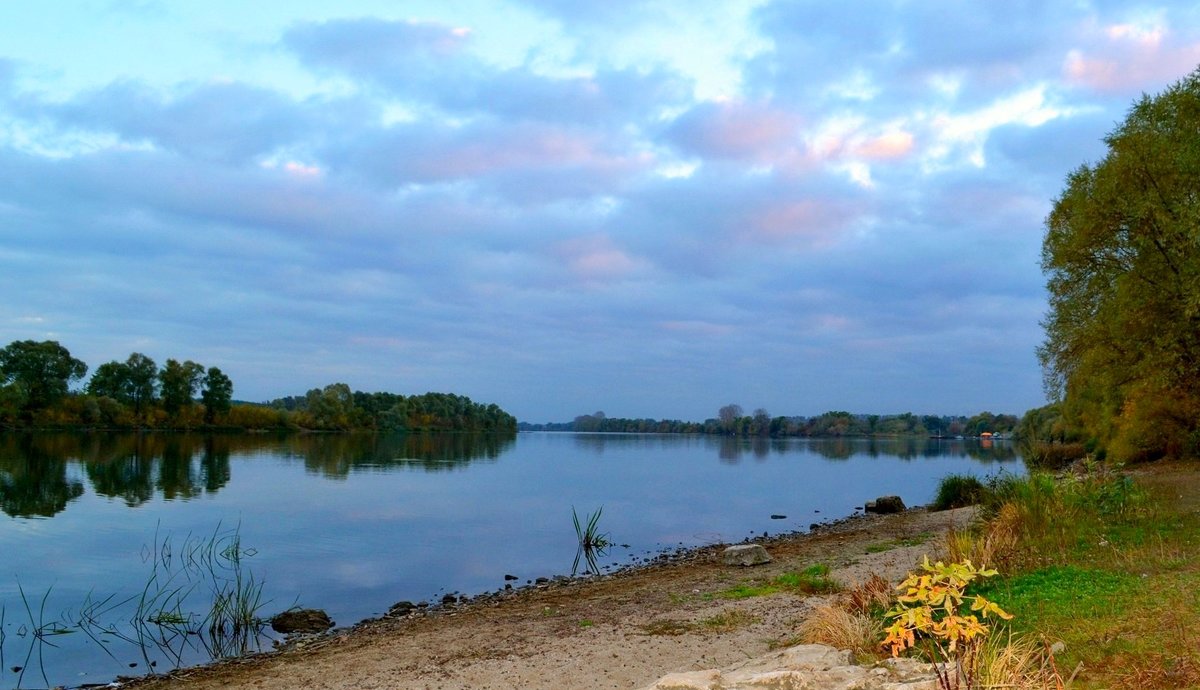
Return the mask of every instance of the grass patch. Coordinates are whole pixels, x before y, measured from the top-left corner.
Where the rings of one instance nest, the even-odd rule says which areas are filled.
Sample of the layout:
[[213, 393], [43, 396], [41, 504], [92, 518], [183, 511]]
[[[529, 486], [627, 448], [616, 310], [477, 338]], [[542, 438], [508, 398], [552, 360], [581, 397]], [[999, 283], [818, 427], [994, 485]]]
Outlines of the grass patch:
[[714, 633], [727, 633], [760, 622], [760, 618], [744, 611], [736, 610], [722, 612], [695, 622], [690, 622], [671, 619], [657, 621], [641, 626], [643, 633], [648, 635], [665, 636], [677, 636], [692, 632], [700, 631]]
[[761, 618], [739, 610], [731, 610], [701, 620], [700, 625], [705, 629], [712, 632], [728, 632], [760, 622]]
[[893, 550], [897, 548], [917, 546], [926, 543], [934, 536], [928, 532], [924, 532], [911, 537], [906, 537], [868, 545], [865, 550], [867, 554], [881, 553]]
[[785, 573], [763, 584], [744, 584], [718, 593], [720, 597], [728, 599], [742, 599], [786, 592], [809, 594], [823, 594], [839, 592], [841, 588], [829, 575], [830, 567], [821, 563], [807, 567], [803, 571]]
[[641, 626], [643, 633], [647, 635], [662, 636], [677, 636], [685, 634], [693, 629], [693, 625], [685, 621], [673, 620], [665, 620], [657, 621]]
[[945, 510], [979, 504], [984, 501], [988, 493], [986, 485], [975, 477], [967, 475], [952, 474], [945, 477], [940, 481], [935, 498], [931, 506], [933, 510]]
[[1182, 508], [1199, 491], [1195, 471], [1166, 489], [1153, 493], [1133, 479], [1092, 464], [1084, 474], [1070, 474], [1060, 479], [1038, 472], [1022, 478], [1006, 477], [988, 482], [982, 502], [986, 522], [969, 532], [952, 535], [951, 552], [985, 554], [1002, 575], [978, 586], [977, 590], [1016, 616], [1006, 627], [1009, 633], [1047, 645], [1061, 640], [1066, 650], [1055, 656], [1057, 667], [1065, 676], [1078, 666], [1082, 669], [1071, 687], [1088, 689], [1115, 687], [1141, 689], [1200, 687], [1200, 513]]

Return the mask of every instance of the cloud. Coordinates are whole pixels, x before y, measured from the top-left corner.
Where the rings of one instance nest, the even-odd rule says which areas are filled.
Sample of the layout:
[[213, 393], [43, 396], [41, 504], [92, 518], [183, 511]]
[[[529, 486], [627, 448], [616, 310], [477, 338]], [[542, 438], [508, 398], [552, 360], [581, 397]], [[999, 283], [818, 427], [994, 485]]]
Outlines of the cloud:
[[0, 332], [11, 339], [52, 335], [94, 364], [139, 351], [222, 366], [249, 399], [264, 399], [342, 380], [362, 389], [448, 390], [499, 403], [525, 419], [560, 419], [602, 407], [613, 415], [704, 418], [732, 399], [786, 415], [840, 407], [865, 411], [971, 412], [984, 407], [1015, 412], [1041, 402], [1034, 348], [1044, 303], [1038, 259], [1043, 219], [1069, 168], [1104, 155], [1103, 137], [1149, 80], [1183, 76], [1197, 44], [1195, 10], [1109, 3], [920, 6], [891, 0], [849, 6], [779, 0], [743, 5], [646, 2], [616, 12], [606, 6], [531, 0], [498, 10], [519, 23], [437, 4], [422, 21], [384, 18], [351, 4], [356, 20], [290, 10], [246, 29], [262, 53], [254, 60], [198, 33], [219, 77], [164, 79], [134, 71], [82, 82], [52, 81], [60, 69], [30, 51], [0, 59], [0, 289], [23, 298], [0, 305]]
[[734, 159], [752, 162], [766, 162], [794, 156], [798, 145], [800, 120], [794, 113], [761, 104], [723, 102], [699, 104], [674, 121], [666, 134], [685, 152], [705, 158]]
[[287, 31], [282, 42], [308, 66], [375, 84], [390, 94], [451, 113], [463, 115], [579, 123], [621, 122], [643, 120], [684, 102], [690, 92], [688, 81], [662, 68], [645, 70], [598, 68], [585, 75], [546, 76], [525, 65], [508, 69], [488, 64], [469, 51], [469, 31], [431, 23], [395, 22], [366, 19], [302, 24]]
[[505, 190], [508, 197], [540, 201], [604, 193], [620, 185], [623, 178], [647, 168], [652, 162], [623, 137], [603, 137], [601, 133], [587, 128], [558, 126], [544, 123], [500, 123], [488, 122], [457, 126], [421, 123], [404, 124], [373, 131], [365, 130], [357, 140], [322, 152], [334, 172], [354, 175], [385, 188], [402, 188], [409, 185], [473, 182]]
[[1084, 44], [1068, 51], [1062, 66], [1064, 77], [1068, 82], [1104, 93], [1126, 94], [1145, 89], [1147, 85], [1173, 81], [1195, 68], [1200, 61], [1200, 34], [1193, 30], [1174, 31], [1165, 21], [1157, 19], [1143, 22], [1124, 22], [1090, 26], [1082, 38]]
[[84, 94], [63, 105], [44, 104], [38, 109], [60, 127], [115, 134], [128, 145], [148, 145], [187, 156], [231, 163], [245, 163], [296, 141], [311, 130], [300, 109], [287, 98], [267, 89], [235, 83], [215, 83], [178, 87], [173, 94], [165, 94], [135, 82], [123, 81]]

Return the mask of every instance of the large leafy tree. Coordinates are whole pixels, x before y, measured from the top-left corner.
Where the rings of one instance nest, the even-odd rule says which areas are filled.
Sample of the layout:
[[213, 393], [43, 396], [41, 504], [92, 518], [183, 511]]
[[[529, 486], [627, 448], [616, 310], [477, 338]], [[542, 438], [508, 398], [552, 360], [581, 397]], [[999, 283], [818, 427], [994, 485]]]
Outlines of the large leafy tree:
[[223, 414], [230, 411], [233, 387], [232, 380], [217, 367], [210, 367], [205, 374], [201, 396], [202, 401], [205, 407], [205, 421], [209, 424], [214, 423], [217, 413]]
[[168, 414], [175, 415], [182, 409], [193, 404], [197, 392], [205, 373], [204, 368], [199, 364], [190, 360], [181, 363], [174, 359], [168, 359], [158, 374], [162, 404], [163, 408]]
[[132, 402], [132, 385], [129, 367], [124, 362], [110, 361], [98, 366], [94, 372], [86, 387], [86, 392], [90, 395], [97, 397], [107, 397], [123, 403]]
[[130, 400], [134, 406], [136, 414], [140, 416], [147, 407], [155, 401], [158, 387], [158, 368], [153, 359], [141, 353], [132, 353], [125, 363], [128, 371], [129, 381]]
[[81, 379], [87, 372], [87, 364], [72, 357], [67, 349], [55, 341], [38, 342], [27, 340], [13, 342], [0, 350], [0, 383], [14, 386], [21, 394], [25, 409], [30, 410], [42, 409], [55, 403], [68, 393], [70, 381]]
[[1039, 352], [1051, 398], [1062, 398], [1064, 419], [1081, 435], [1099, 448], [1123, 458], [1147, 459], [1167, 454], [1196, 454], [1200, 449], [1200, 73], [1199, 69], [1159, 95], [1142, 97], [1133, 107], [1124, 122], [1105, 138], [1109, 153], [1096, 165], [1083, 165], [1068, 176], [1067, 185], [1048, 218], [1041, 265], [1048, 278], [1050, 310], [1044, 322], [1047, 337]]

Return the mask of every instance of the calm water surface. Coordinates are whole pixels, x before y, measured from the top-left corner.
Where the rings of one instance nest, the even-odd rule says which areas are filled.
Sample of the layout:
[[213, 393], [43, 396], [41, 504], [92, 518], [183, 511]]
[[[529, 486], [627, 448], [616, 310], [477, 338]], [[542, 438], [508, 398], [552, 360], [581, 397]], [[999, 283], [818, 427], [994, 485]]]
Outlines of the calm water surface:
[[[222, 549], [240, 538], [241, 564], [216, 557], [206, 570], [228, 581], [236, 572], [262, 586], [265, 616], [297, 604], [325, 609], [341, 626], [384, 613], [396, 600], [435, 601], [447, 592], [478, 593], [503, 587], [505, 573], [519, 576], [518, 585], [538, 577], [570, 573], [576, 550], [571, 508], [583, 515], [603, 506], [600, 528], [617, 544], [600, 565], [629, 564], [676, 547], [738, 541], [752, 535], [807, 529], [811, 523], [847, 516], [869, 499], [895, 492], [910, 505], [931, 501], [938, 479], [951, 472], [978, 476], [1024, 470], [1010, 444], [985, 447], [976, 441], [890, 440], [743, 440], [692, 436], [540, 433], [505, 438], [458, 436], [233, 436], [66, 434], [0, 435], [0, 650], [1, 687], [77, 686], [184, 664], [204, 663], [216, 651], [183, 635], [143, 647], [126, 640], [136, 601], [157, 567], [159, 590], [194, 593], [179, 609], [189, 614], [212, 586], [180, 570], [182, 554], [209, 540]], [[85, 614], [96, 620], [87, 632], [78, 624]]]

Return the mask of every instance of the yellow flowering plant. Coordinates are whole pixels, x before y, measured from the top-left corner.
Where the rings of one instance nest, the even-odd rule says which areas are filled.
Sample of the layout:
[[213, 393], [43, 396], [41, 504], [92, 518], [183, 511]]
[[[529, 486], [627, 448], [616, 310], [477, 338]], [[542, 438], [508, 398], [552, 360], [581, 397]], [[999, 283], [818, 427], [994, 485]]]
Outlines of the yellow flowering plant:
[[996, 604], [979, 595], [966, 593], [967, 586], [975, 579], [996, 576], [998, 571], [976, 568], [969, 559], [947, 564], [940, 561], [932, 564], [925, 556], [920, 572], [911, 574], [897, 588], [901, 593], [897, 598], [897, 605], [886, 614], [892, 621], [883, 644], [895, 656], [923, 641], [927, 643], [936, 668], [940, 684], [944, 690], [974, 689], [978, 666], [978, 652], [990, 629], [984, 620], [992, 616], [1007, 620], [1013, 618]]

